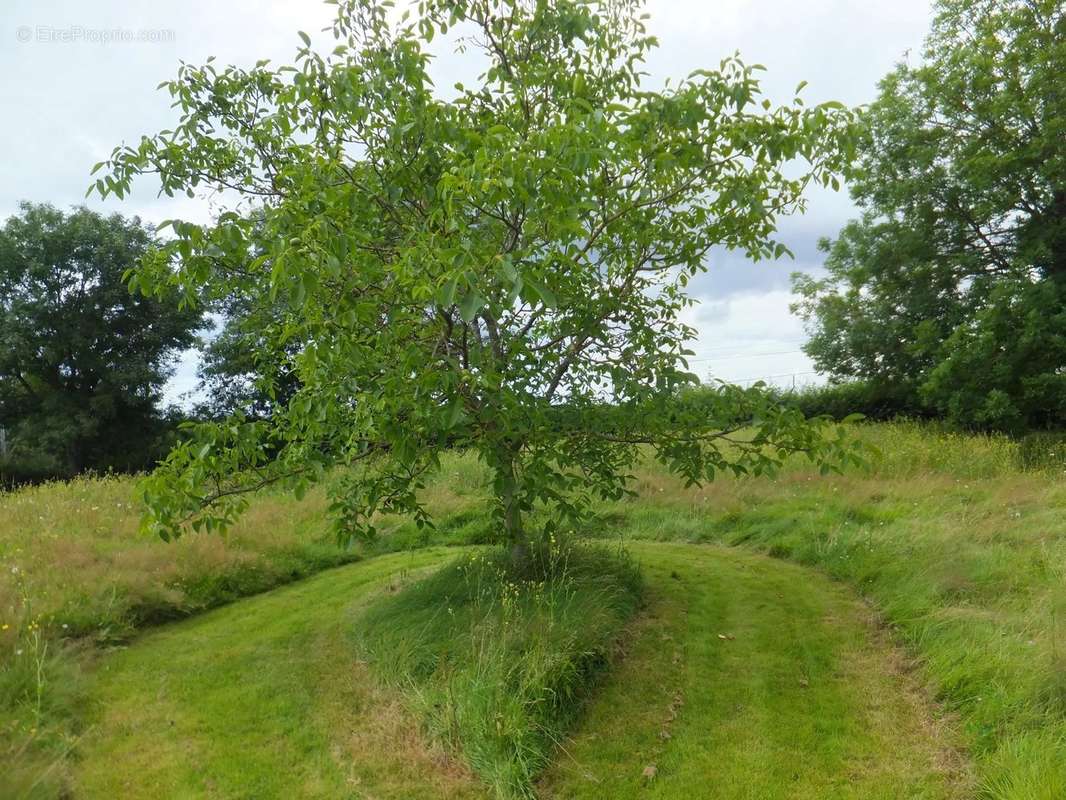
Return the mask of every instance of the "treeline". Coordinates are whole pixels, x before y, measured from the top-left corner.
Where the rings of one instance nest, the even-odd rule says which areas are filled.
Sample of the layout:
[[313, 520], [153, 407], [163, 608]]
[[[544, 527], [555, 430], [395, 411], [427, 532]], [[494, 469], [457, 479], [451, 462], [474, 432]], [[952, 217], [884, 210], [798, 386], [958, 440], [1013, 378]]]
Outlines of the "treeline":
[[81, 208], [66, 214], [50, 206], [26, 204], [0, 228], [0, 424], [7, 432], [7, 452], [0, 463], [0, 483], [6, 484], [69, 476], [89, 470], [142, 470], [165, 452], [174, 434], [175, 416], [161, 407], [162, 391], [177, 353], [194, 345], [204, 315], [175, 302], [135, 296], [128, 289], [124, 275], [154, 245], [153, 233], [136, 218], [106, 217]]
[[[957, 427], [1017, 434], [1066, 429], [1066, 69], [1066, 12], [1058, 0], [1007, 0], [995, 3], [941, 0], [919, 65], [901, 64], [881, 82], [879, 96], [862, 117], [850, 186], [861, 213], [832, 240], [823, 241], [825, 276], [794, 275], [795, 311], [805, 319], [811, 336], [806, 351], [831, 384], [780, 398], [809, 414], [842, 417], [857, 411], [872, 419], [935, 418]], [[262, 419], [287, 402], [299, 385], [293, 367], [307, 343], [280, 301], [273, 301], [266, 253], [250, 253], [259, 269], [245, 271], [224, 295], [195, 298], [131, 292], [128, 272], [161, 245], [154, 230], [135, 219], [26, 203], [0, 230], [0, 426], [7, 431], [8, 453], [0, 458], [0, 485], [99, 471], [138, 471], [152, 466], [173, 445], [183, 418], [220, 419], [235, 412]], [[165, 407], [164, 389], [180, 353], [196, 346], [203, 354], [200, 377], [203, 401], [191, 411]], [[217, 319], [224, 322], [218, 335], [204, 336]]]
[[812, 392], [801, 402], [835, 414], [843, 404], [871, 416], [933, 416], [965, 428], [1014, 433], [1066, 427], [1066, 68], [1066, 7], [1058, 0], [1005, 0], [995, 3], [941, 0], [919, 65], [901, 64], [881, 82], [879, 96], [864, 115], [851, 192], [862, 213], [832, 241], [824, 240], [826, 277], [795, 274], [796, 310], [807, 321], [811, 338], [805, 349], [820, 370], [841, 385]]

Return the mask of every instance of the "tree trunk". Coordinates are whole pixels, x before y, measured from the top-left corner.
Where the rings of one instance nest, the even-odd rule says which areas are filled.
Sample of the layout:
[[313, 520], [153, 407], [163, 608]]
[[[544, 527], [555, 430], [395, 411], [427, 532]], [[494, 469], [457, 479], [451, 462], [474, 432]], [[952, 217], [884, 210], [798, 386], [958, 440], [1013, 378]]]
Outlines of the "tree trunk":
[[518, 451], [508, 448], [500, 451], [496, 468], [499, 479], [500, 490], [498, 499], [502, 508], [505, 544], [510, 550], [511, 556], [516, 564], [521, 565], [529, 559], [528, 543], [524, 534], [522, 512], [520, 501], [519, 483], [515, 466]]

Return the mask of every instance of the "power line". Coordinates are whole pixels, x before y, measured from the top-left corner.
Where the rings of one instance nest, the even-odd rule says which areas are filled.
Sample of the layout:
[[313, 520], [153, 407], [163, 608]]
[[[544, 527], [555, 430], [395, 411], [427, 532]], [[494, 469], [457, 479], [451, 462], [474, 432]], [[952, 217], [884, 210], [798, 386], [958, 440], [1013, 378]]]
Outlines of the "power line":
[[797, 377], [807, 375], [812, 375], [819, 374], [817, 370], [808, 370], [810, 371], [792, 372], [773, 375], [755, 376], [743, 378], [727, 378], [720, 376], [716, 376], [728, 382], [735, 383], [741, 383], [750, 381], [769, 380], [777, 378]]
[[787, 351], [776, 351], [753, 353], [736, 353], [731, 355], [708, 357], [704, 357], [692, 359], [686, 359], [691, 363], [701, 363], [711, 361], [734, 360], [742, 358], [783, 355], [799, 354], [805, 352], [802, 350], [791, 350]]
[[[718, 353], [739, 353], [736, 349], [736, 345], [732, 345], [702, 350], [703, 353], [711, 355]], [[768, 337], [767, 339], [755, 340], [755, 343], [760, 343], [762, 342], [771, 343], [775, 341], [779, 341]], [[781, 343], [788, 345], [787, 340]], [[799, 345], [803, 343], [795, 343]]]

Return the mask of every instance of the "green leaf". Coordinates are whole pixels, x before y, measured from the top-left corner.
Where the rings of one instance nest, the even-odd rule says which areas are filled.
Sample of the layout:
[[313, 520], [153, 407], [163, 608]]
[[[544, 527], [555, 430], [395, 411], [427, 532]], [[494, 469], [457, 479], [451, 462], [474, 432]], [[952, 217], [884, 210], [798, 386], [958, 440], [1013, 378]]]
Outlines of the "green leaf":
[[460, 316], [467, 323], [471, 322], [485, 304], [485, 300], [479, 292], [475, 289], [471, 289], [463, 298], [459, 307]]
[[544, 284], [527, 276], [523, 279], [524, 289], [532, 294], [531, 300], [538, 301], [548, 309], [554, 309], [558, 307], [558, 301], [554, 293]]
[[446, 429], [454, 429], [465, 416], [463, 402], [461, 398], [454, 398], [447, 408]]
[[506, 281], [513, 283], [519, 279], [519, 275], [515, 267], [509, 254], [506, 254], [498, 258], [499, 269], [500, 273]]
[[446, 308], [454, 305], [458, 282], [458, 278], [452, 278], [441, 287], [438, 293], [438, 303], [442, 306]]

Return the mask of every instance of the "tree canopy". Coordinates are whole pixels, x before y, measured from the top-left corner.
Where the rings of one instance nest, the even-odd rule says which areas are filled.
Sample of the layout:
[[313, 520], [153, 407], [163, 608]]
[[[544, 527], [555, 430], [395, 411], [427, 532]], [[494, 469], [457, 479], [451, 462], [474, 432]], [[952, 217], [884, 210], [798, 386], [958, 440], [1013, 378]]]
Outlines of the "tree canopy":
[[[306, 33], [294, 66], [183, 66], [167, 87], [181, 116], [174, 128], [115, 150], [95, 186], [101, 194], [123, 196], [139, 175], [154, 174], [165, 192], [223, 191], [235, 202], [209, 226], [170, 221], [174, 236], [142, 263], [133, 283], [145, 291], [182, 292], [190, 302], [245, 296], [272, 322], [259, 329], [254, 358], [265, 365], [256, 388], [275, 399], [280, 375], [296, 375], [298, 388], [263, 419], [242, 414], [196, 427], [146, 486], [151, 525], [165, 536], [177, 535], [188, 520], [211, 529], [228, 523], [257, 488], [283, 481], [298, 491], [330, 473], [341, 535], [370, 534], [375, 510], [408, 511], [427, 522], [415, 489], [445, 447], [471, 448], [492, 467], [500, 531], [513, 543], [523, 538], [522, 515], [542, 503], [556, 522], [579, 515], [591, 495], [620, 496], [630, 467], [644, 446], [690, 481], [711, 479], [718, 470], [761, 473], [796, 451], [824, 460], [849, 458], [850, 445], [755, 391], [722, 387], [698, 404], [684, 402], [681, 390], [696, 381], [685, 361], [694, 331], [679, 320], [689, 279], [706, 268], [706, 254], [717, 244], [741, 250], [757, 260], [788, 252], [773, 236], [778, 217], [803, 207], [802, 191], [811, 180], [830, 185], [852, 156], [852, 113], [839, 104], [775, 106], [760, 97], [757, 68], [732, 57], [655, 91], [642, 85], [642, 62], [657, 42], [647, 33], [638, 0], [424, 0], [413, 17], [373, 0], [344, 0], [333, 26], [336, 46], [328, 56], [315, 52]], [[430, 79], [430, 42], [449, 31], [482, 72], [475, 84], [437, 92]]]
[[797, 308], [810, 324], [812, 337], [806, 349], [819, 368], [840, 379], [859, 378], [872, 382], [909, 405], [921, 404], [963, 425], [1007, 429], [1066, 424], [1066, 69], [1066, 12], [1059, 0], [939, 0], [920, 66], [900, 65], [881, 82], [879, 97], [865, 116], [852, 195], [864, 212], [832, 242], [825, 242], [827, 279], [796, 276]]
[[67, 215], [51, 206], [23, 203], [19, 214], [8, 219], [0, 231], [0, 423], [12, 432], [12, 461], [31, 460], [46, 474], [71, 475], [85, 469], [145, 469], [166, 452], [161, 439], [167, 428], [158, 406], [174, 355], [194, 344], [202, 313], [190, 308], [179, 310], [176, 301], [130, 295], [124, 276], [154, 244], [154, 235], [136, 218], [106, 217], [80, 207]]

